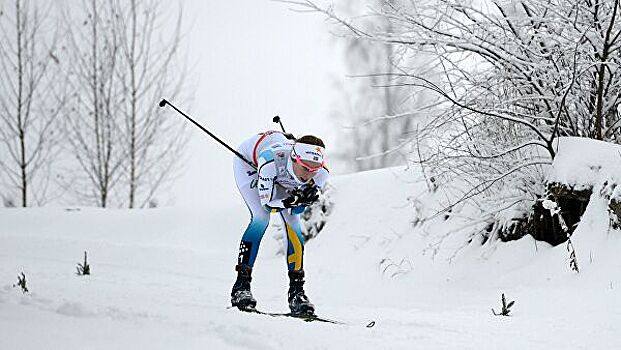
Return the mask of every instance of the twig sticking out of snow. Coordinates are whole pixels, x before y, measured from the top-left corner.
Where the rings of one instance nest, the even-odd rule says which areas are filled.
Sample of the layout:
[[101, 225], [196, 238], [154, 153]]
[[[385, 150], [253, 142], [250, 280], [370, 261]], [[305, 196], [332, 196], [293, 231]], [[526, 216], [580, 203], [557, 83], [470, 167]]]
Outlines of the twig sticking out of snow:
[[496, 313], [494, 309], [492, 307], [492, 311], [495, 316], [509, 316], [510, 310], [510, 308], [514, 305], [515, 301], [512, 301], [507, 304], [506, 301], [504, 293], [503, 292], [501, 297], [502, 305], [502, 309], [500, 313]]
[[17, 284], [14, 284], [13, 287], [15, 287], [19, 286], [24, 294], [30, 291], [28, 290], [27, 286], [26, 277], [23, 271], [20, 276], [19, 274], [18, 276], [18, 280]]
[[87, 261], [87, 253], [85, 250], [84, 255], [84, 260], [83, 264], [78, 263], [77, 270], [77, 274], [81, 276], [86, 275], [90, 275], [90, 266]]
[[570, 269], [575, 272], [579, 274], [579, 269], [575, 250], [571, 240], [571, 233], [561, 214], [561, 210], [556, 201], [548, 199], [545, 199], [542, 203], [543, 207], [549, 210], [552, 217], [556, 215], [563, 230], [567, 236], [567, 249], [570, 255]]

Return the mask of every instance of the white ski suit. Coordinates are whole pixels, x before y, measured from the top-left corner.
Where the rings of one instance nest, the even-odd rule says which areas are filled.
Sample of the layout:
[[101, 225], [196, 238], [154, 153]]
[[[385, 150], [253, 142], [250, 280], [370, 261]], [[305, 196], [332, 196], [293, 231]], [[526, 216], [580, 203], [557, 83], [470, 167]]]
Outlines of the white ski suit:
[[303, 259], [304, 241], [302, 235], [300, 221], [300, 214], [304, 211], [305, 207], [297, 207], [286, 209], [282, 200], [290, 196], [289, 191], [295, 189], [302, 189], [306, 186], [316, 186], [323, 190], [329, 175], [325, 166], [318, 170], [316, 175], [308, 183], [304, 183], [295, 176], [292, 166], [293, 161], [291, 157], [294, 141], [286, 138], [282, 133], [275, 131], [270, 131], [254, 136], [242, 143], [237, 151], [258, 167], [255, 169], [239, 158], [235, 157], [233, 167], [237, 186], [251, 214], [251, 220], [243, 235], [239, 249], [238, 264], [253, 267], [261, 240], [268, 226], [271, 213], [278, 213], [282, 220], [287, 242], [287, 264], [289, 271], [297, 271], [303, 269]]

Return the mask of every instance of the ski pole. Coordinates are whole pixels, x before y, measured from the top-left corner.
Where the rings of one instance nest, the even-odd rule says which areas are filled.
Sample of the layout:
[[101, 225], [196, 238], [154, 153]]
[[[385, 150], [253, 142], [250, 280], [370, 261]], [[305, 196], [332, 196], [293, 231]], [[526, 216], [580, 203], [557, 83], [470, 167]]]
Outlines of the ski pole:
[[273, 118], [273, 122], [276, 123], [278, 123], [280, 126], [284, 134], [285, 133], [286, 133], [285, 129], [283, 125], [279, 116], [277, 115]]
[[158, 105], [163, 108], [167, 104], [180, 114], [195, 125], [222, 145], [232, 152], [238, 157], [245, 162], [255, 169], [258, 167], [248, 160], [241, 154], [237, 151], [232, 148], [209, 131], [182, 111], [165, 99], [162, 99]]
[[273, 118], [273, 122], [276, 123], [278, 123], [280, 126], [284, 135], [287, 139], [294, 140], [296, 139], [294, 135], [290, 133], [287, 133], [283, 125], [279, 116], [277, 115]]
[[[163, 108], [167, 104], [173, 108], [177, 112], [183, 116], [199, 128], [217, 141], [222, 145], [232, 152], [238, 157], [246, 163], [256, 170], [257, 166], [253, 163], [245, 158], [242, 154], [232, 148], [221, 140], [216, 136], [210, 132], [205, 128], [182, 111], [165, 99], [163, 99], [159, 102], [159, 106]], [[275, 184], [280, 186], [286, 189], [283, 185], [276, 181], [274, 181]]]

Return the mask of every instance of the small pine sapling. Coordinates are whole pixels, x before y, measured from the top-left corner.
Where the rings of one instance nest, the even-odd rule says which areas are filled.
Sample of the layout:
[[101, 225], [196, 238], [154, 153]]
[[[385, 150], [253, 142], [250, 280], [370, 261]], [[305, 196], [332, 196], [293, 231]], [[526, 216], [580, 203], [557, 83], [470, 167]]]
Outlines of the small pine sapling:
[[21, 275], [22, 276], [18, 275], [18, 280], [17, 284], [13, 284], [13, 286], [14, 288], [18, 286], [19, 286], [24, 294], [30, 291], [28, 290], [27, 286], [26, 277], [23, 271], [21, 274]]
[[502, 304], [502, 310], [500, 313], [496, 313], [494, 309], [492, 307], [492, 311], [495, 316], [509, 316], [510, 310], [510, 308], [514, 305], [515, 301], [512, 301], [507, 304], [506, 301], [504, 293], [502, 293], [502, 298], [501, 296]]
[[80, 275], [90, 275], [90, 266], [87, 261], [87, 253], [85, 250], [84, 255], [84, 260], [83, 264], [78, 263], [77, 270], [77, 274]]

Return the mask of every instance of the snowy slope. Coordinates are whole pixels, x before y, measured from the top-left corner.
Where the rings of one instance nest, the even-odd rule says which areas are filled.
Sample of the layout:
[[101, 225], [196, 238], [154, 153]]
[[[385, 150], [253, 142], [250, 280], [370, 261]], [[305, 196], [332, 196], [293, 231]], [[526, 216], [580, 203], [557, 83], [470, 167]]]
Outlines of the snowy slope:
[[[227, 308], [239, 238], [247, 222], [247, 209], [242, 205], [211, 212], [170, 208], [138, 211], [86, 209], [68, 211], [61, 209], [0, 209], [0, 349], [365, 349], [612, 349], [621, 347], [621, 257], [621, 232], [609, 231], [603, 201], [592, 201], [573, 239], [582, 273], [576, 274], [568, 268], [568, 255], [563, 245], [554, 248], [526, 237], [515, 242], [463, 245], [463, 219], [458, 211], [446, 220], [442, 217], [413, 225], [417, 215], [410, 203], [418, 203], [419, 212], [428, 212], [440, 194], [424, 195], [425, 185], [403, 169], [394, 168], [334, 178], [336, 206], [324, 231], [306, 246], [307, 293], [317, 307], [319, 314], [347, 322], [342, 326], [246, 314]], [[272, 227], [263, 240], [253, 279], [253, 292], [263, 310], [286, 311], [287, 269]], [[511, 317], [494, 317], [491, 308], [499, 311], [501, 293], [516, 301]], [[79, 277], [74, 270], [87, 249], [93, 276]], [[31, 292], [25, 295], [12, 286], [21, 270], [25, 272]], [[373, 329], [364, 326], [372, 320], [377, 321]]]

